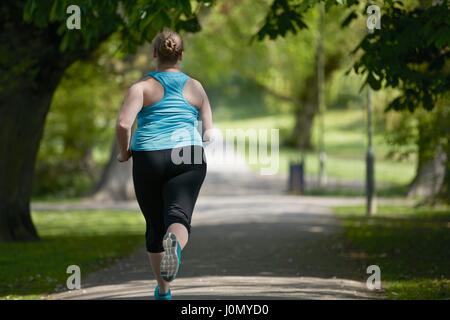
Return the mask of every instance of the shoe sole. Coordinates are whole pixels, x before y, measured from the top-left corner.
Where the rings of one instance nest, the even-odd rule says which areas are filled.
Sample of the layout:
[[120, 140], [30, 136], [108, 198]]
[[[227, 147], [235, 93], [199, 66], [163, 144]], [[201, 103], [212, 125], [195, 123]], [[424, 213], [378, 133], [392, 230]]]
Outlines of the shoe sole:
[[160, 268], [160, 272], [161, 276], [164, 280], [169, 282], [174, 280], [177, 274], [179, 267], [179, 258], [177, 254], [177, 240], [176, 235], [172, 233], [168, 233], [163, 240], [163, 245], [165, 253], [161, 262]]

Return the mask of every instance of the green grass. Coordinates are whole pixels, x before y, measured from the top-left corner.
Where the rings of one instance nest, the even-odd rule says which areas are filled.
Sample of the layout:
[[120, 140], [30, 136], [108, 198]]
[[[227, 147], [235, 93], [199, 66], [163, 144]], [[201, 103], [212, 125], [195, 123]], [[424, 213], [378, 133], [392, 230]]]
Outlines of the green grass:
[[402, 206], [381, 206], [375, 216], [371, 218], [364, 217], [364, 207], [338, 207], [334, 210], [342, 220], [346, 235], [356, 250], [363, 251], [367, 266], [373, 264], [378, 265], [381, 269], [381, 279], [389, 299], [450, 299], [450, 207], [432, 208], [428, 207], [414, 208]]
[[[327, 155], [326, 170], [328, 177], [345, 181], [365, 181], [365, 157], [366, 149], [365, 116], [363, 110], [348, 109], [350, 110], [327, 111], [325, 118], [326, 133], [325, 138], [325, 148]], [[414, 159], [407, 161], [399, 162], [386, 159], [389, 148], [382, 134], [375, 132], [374, 147], [376, 159], [375, 173], [377, 182], [391, 194], [393, 190], [404, 191], [403, 187], [411, 181], [415, 172], [415, 163]], [[280, 139], [282, 140], [289, 134], [294, 123], [291, 115], [278, 115], [238, 120], [217, 122], [217, 126], [223, 130], [228, 128], [233, 129], [268, 129], [275, 128], [280, 130]], [[280, 146], [279, 158], [279, 172], [286, 174], [288, 170], [289, 161], [299, 159], [301, 155], [297, 149]], [[306, 165], [306, 174], [310, 176], [317, 176], [319, 168], [318, 157], [315, 152], [308, 152], [304, 154]], [[264, 164], [259, 163], [250, 165], [255, 170], [259, 170]]]
[[41, 237], [41, 241], [17, 243], [0, 243], [0, 299], [38, 299], [43, 295], [65, 286], [68, 275], [66, 271], [68, 266], [74, 264], [81, 268], [81, 282], [83, 286], [83, 276], [88, 273], [112, 263], [117, 259], [129, 253], [140, 244], [144, 243], [144, 222], [141, 214], [137, 212], [93, 211], [71, 212], [33, 212], [33, 219]]

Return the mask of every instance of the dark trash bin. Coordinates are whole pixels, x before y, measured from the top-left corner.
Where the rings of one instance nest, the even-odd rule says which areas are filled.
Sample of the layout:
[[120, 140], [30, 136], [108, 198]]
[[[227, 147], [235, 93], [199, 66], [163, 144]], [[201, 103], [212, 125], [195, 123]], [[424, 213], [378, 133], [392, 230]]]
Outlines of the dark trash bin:
[[292, 162], [292, 160], [289, 164], [289, 181], [288, 190], [290, 193], [297, 194], [304, 194], [305, 190], [305, 163], [303, 159], [301, 161], [297, 162]]

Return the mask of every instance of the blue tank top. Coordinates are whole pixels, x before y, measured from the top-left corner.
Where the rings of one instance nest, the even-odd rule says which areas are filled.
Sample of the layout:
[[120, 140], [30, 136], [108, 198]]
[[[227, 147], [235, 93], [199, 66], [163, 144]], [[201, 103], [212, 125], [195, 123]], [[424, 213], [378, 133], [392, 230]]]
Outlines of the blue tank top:
[[192, 106], [183, 96], [183, 89], [185, 84], [189, 77], [182, 72], [173, 72], [153, 71], [147, 75], [155, 79], [163, 86], [164, 92], [163, 98], [159, 101], [148, 106], [143, 107], [137, 116], [137, 128], [132, 137], [131, 144], [131, 150], [136, 151], [147, 151], [169, 149], [191, 145], [203, 145], [201, 136], [197, 128], [198, 125], [199, 113], [196, 107]]

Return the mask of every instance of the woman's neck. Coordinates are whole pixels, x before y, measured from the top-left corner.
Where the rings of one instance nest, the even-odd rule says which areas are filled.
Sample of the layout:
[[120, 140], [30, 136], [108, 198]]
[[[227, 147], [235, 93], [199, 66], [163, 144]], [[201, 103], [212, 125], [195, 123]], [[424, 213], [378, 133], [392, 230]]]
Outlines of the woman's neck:
[[180, 71], [180, 68], [178, 64], [173, 65], [162, 64], [158, 64], [156, 68], [157, 71], [162, 71], [173, 72]]

